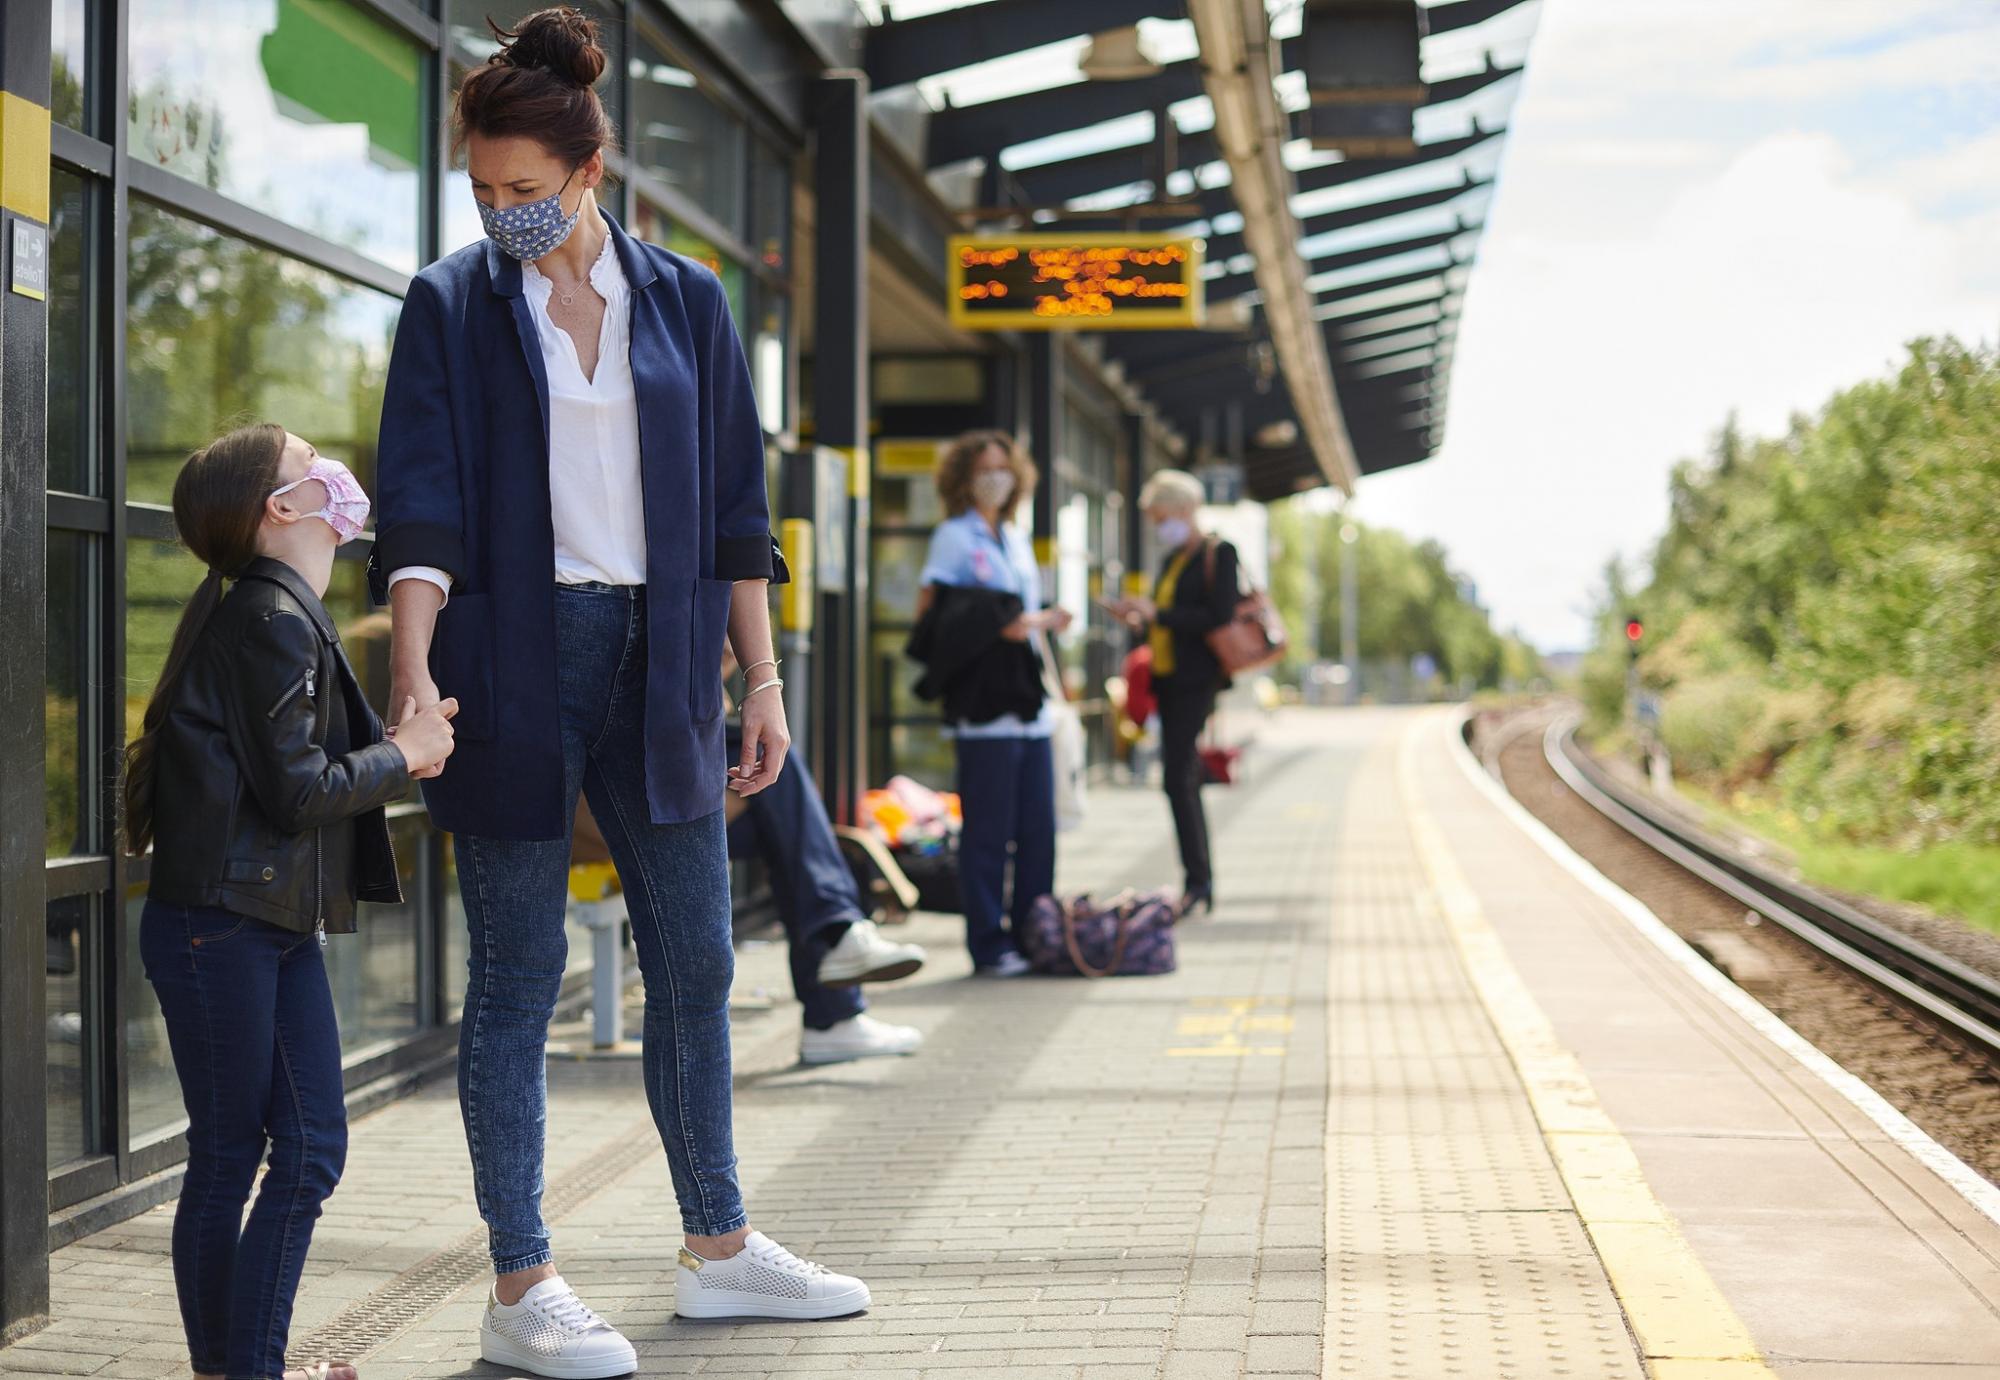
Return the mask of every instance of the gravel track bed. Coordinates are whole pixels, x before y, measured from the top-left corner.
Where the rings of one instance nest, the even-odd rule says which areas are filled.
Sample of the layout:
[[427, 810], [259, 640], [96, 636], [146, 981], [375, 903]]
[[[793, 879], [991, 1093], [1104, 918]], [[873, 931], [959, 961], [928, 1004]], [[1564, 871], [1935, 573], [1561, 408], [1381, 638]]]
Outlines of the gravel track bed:
[[[1542, 731], [1553, 711], [1534, 709], [1532, 732], [1519, 714], [1504, 721], [1480, 715], [1473, 747], [1480, 755], [1498, 733], [1500, 775], [1511, 794], [1613, 882], [1632, 894], [1798, 1033], [1864, 1082], [1989, 1180], [2000, 1183], [2000, 1064], [1774, 925], [1750, 920], [1741, 904], [1695, 878], [1610, 823], [1560, 781], [1543, 756]], [[1997, 961], [1985, 946], [1955, 944], [1946, 951], [1964, 958], [1968, 950], [1982, 954], [1981, 964]], [[1870, 912], [1899, 925], [1902, 908], [1868, 902]], [[1923, 938], [1945, 922], [1926, 915]], [[1979, 941], [1987, 936], [1955, 925], [1960, 934]]]

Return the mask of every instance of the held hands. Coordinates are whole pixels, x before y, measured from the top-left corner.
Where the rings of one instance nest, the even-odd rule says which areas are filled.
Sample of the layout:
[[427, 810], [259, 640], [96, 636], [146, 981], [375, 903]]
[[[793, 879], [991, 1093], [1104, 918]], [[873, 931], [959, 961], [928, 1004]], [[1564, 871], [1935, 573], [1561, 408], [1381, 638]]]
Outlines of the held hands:
[[403, 753], [412, 776], [419, 779], [435, 778], [442, 773], [444, 763], [454, 750], [454, 731], [450, 722], [459, 710], [456, 698], [437, 700], [433, 689], [431, 705], [420, 709], [415, 694], [406, 694], [395, 724], [387, 730], [388, 736]]
[[754, 686], [741, 699], [742, 752], [739, 763], [728, 768], [728, 789], [742, 798], [756, 794], [775, 782], [782, 770], [791, 742], [780, 689], [760, 691]]

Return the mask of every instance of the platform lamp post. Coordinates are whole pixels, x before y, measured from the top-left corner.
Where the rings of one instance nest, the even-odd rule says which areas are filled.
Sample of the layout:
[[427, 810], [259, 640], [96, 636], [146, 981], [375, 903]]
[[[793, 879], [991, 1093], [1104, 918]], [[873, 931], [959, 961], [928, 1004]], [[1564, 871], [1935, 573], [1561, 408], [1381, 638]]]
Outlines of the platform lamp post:
[[1358, 703], [1360, 690], [1359, 683], [1357, 552], [1359, 529], [1343, 512], [1340, 532], [1341, 616], [1341, 657], [1345, 672], [1344, 701], [1348, 706]]

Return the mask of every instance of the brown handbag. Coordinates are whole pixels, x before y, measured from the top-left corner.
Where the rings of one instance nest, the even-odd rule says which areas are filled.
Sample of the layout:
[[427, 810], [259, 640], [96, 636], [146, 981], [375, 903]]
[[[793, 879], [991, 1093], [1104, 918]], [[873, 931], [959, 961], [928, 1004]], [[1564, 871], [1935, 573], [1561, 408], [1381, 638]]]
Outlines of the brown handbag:
[[[1206, 633], [1206, 642], [1226, 675], [1233, 676], [1263, 669], [1281, 660], [1289, 643], [1283, 621], [1266, 592], [1255, 588], [1243, 590], [1239, 566], [1239, 593], [1231, 621]], [[1204, 571], [1210, 590], [1214, 587], [1216, 542], [1212, 537], [1204, 543]]]

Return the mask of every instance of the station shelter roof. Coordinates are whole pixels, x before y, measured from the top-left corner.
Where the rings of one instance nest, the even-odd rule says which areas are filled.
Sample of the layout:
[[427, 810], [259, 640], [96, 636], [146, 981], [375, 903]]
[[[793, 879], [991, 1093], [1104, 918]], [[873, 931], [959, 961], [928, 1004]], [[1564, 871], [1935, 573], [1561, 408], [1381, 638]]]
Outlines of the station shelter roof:
[[[875, 102], [920, 132], [915, 141], [933, 184], [972, 221], [1039, 230], [1146, 230], [1202, 237], [1207, 318], [1204, 328], [1105, 333], [1105, 353], [1172, 427], [1208, 454], [1242, 453], [1249, 496], [1269, 500], [1329, 482], [1321, 462], [1304, 442], [1256, 280], [1184, 0], [863, 0], [872, 20], [864, 49]], [[1277, 61], [1274, 91], [1295, 136], [1282, 149], [1299, 254], [1339, 409], [1361, 474], [1425, 460], [1443, 443], [1454, 338], [1538, 9], [1537, 0], [1422, 0], [1421, 101], [1414, 114], [1415, 151], [1391, 157], [1347, 157], [1313, 147], [1301, 0], [1266, 0]], [[1119, 40], [1125, 63], [1110, 77], [1095, 59], [1093, 46]]]

